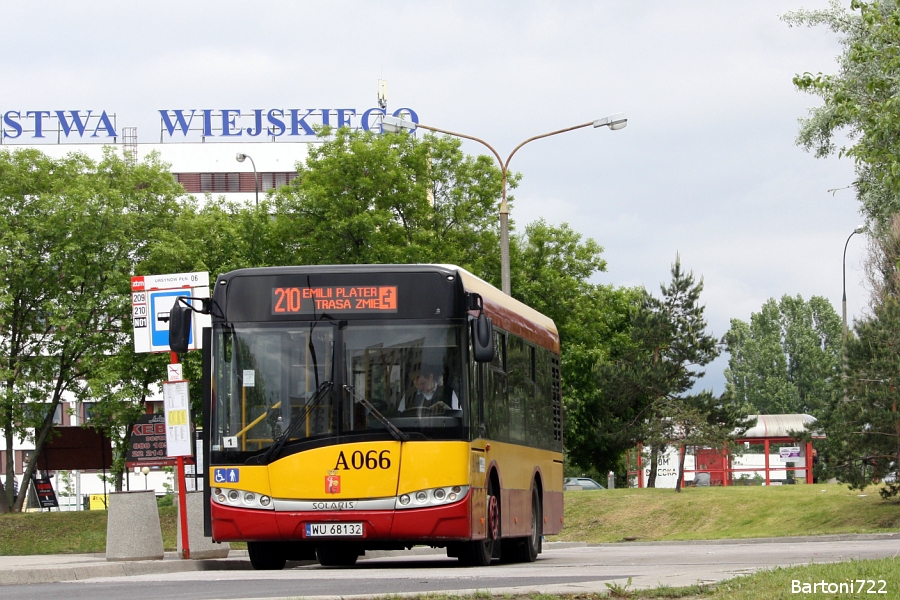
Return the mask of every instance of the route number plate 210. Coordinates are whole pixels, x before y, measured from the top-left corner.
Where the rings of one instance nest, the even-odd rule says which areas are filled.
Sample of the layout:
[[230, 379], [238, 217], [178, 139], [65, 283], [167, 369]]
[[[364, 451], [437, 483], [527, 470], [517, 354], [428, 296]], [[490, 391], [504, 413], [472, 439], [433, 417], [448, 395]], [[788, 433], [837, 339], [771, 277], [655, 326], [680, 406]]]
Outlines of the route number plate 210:
[[363, 525], [361, 522], [351, 523], [343, 522], [345, 523], [306, 523], [306, 537], [361, 537], [363, 534]]

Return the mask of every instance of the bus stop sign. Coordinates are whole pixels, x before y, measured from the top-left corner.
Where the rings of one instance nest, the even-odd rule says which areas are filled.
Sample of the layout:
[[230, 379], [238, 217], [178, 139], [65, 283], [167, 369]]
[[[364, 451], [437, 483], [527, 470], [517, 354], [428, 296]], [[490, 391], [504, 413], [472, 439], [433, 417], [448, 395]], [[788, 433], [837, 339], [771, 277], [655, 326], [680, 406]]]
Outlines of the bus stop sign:
[[[169, 312], [179, 297], [209, 298], [209, 278], [207, 272], [176, 274], [132, 277], [132, 309], [135, 353], [154, 353], [169, 352]], [[188, 348], [191, 350], [200, 349], [202, 341], [201, 329], [211, 325], [211, 316], [194, 312]]]

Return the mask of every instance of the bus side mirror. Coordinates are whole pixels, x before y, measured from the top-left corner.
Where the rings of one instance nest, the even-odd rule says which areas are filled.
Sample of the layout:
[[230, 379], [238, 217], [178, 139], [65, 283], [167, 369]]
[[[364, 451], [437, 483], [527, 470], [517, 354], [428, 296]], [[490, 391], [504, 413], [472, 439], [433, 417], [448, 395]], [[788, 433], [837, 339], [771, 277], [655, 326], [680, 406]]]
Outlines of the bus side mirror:
[[182, 354], [188, 351], [191, 331], [191, 316], [192, 310], [180, 301], [180, 297], [176, 297], [176, 300], [169, 314], [169, 345], [172, 352]]
[[491, 319], [487, 318], [483, 312], [472, 322], [474, 358], [476, 362], [485, 363], [491, 362], [494, 357], [494, 353], [493, 332]]

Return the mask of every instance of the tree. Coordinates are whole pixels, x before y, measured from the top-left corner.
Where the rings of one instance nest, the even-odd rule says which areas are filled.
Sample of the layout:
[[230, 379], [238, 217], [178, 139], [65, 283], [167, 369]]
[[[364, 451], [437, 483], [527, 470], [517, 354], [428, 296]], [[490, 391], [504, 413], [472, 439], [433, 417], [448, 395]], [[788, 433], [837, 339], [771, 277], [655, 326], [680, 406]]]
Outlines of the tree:
[[[844, 393], [834, 399], [830, 410], [822, 424], [827, 433], [825, 458], [829, 474], [849, 483], [852, 488], [862, 489], [889, 473], [897, 471], [900, 460], [900, 366], [896, 358], [900, 348], [900, 215], [895, 215], [889, 226], [876, 228], [867, 266], [873, 293], [871, 313], [854, 323], [854, 334], [847, 342], [847, 363]], [[884, 498], [900, 495], [900, 485], [895, 481], [879, 490]]]
[[[654, 412], [664, 417], [648, 422], [645, 427], [644, 442], [649, 444], [652, 449], [660, 450], [675, 442], [685, 450], [679, 452], [676, 484], [675, 489], [677, 493], [681, 491], [687, 447], [700, 447], [709, 446], [723, 449], [729, 447], [743, 415], [725, 404], [709, 391], [703, 391], [697, 394], [660, 398], [653, 408]], [[651, 478], [655, 475], [655, 467], [651, 465]]]
[[584, 239], [567, 224], [552, 226], [540, 220], [525, 227], [524, 234], [513, 237], [511, 246], [512, 268], [512, 287], [515, 297], [553, 319], [560, 331], [562, 387], [565, 408], [565, 440], [567, 460], [585, 470], [598, 469], [602, 472], [614, 467], [626, 446], [609, 435], [609, 408], [600, 408], [608, 399], [598, 392], [595, 377], [596, 369], [613, 355], [616, 348], [628, 339], [629, 315], [639, 296], [636, 290], [593, 284], [588, 279], [607, 268], [601, 257], [603, 248], [592, 239]]
[[649, 296], [645, 299], [645, 313], [639, 322], [642, 326], [638, 331], [643, 345], [652, 351], [649, 364], [645, 365], [646, 379], [644, 384], [649, 402], [646, 419], [643, 424], [645, 433], [651, 443], [651, 470], [647, 487], [652, 487], [655, 482], [657, 456], [674, 438], [666, 440], [652, 433], [667, 429], [660, 424], [677, 422], [680, 414], [684, 418], [693, 407], [683, 397], [705, 373], [699, 369], [711, 362], [719, 355], [718, 340], [706, 332], [705, 307], [698, 302], [703, 289], [703, 280], [696, 281], [692, 272], [684, 273], [679, 256], [671, 268], [672, 279], [669, 285], [661, 285], [661, 299]]
[[608, 459], [641, 442], [648, 442], [651, 447], [651, 485], [654, 479], [657, 453], [674, 439], [671, 427], [675, 416], [687, 414], [688, 402], [685, 396], [703, 373], [701, 369], [718, 355], [717, 339], [705, 331], [704, 307], [698, 303], [704, 283], [695, 281], [693, 273], [683, 272], [679, 257], [671, 269], [672, 279], [669, 285], [661, 285], [662, 298], [656, 298], [644, 289], [630, 293], [619, 314], [623, 321], [617, 329], [615, 339], [606, 356], [599, 356], [593, 366], [595, 390], [569, 409], [574, 422], [570, 428], [578, 443], [575, 449], [576, 462], [591, 454], [601, 454]]
[[489, 156], [473, 158], [463, 154], [457, 139], [427, 135], [419, 139], [407, 133], [381, 135], [338, 129], [319, 146], [311, 149], [305, 164], [298, 164], [298, 177], [274, 195], [274, 219], [272, 233], [284, 248], [277, 261], [286, 264], [332, 264], [445, 262], [457, 264], [492, 281], [499, 271], [496, 203], [501, 191], [501, 173]]
[[[824, 10], [801, 10], [789, 13], [782, 18], [791, 26], [825, 26], [841, 36], [842, 53], [838, 60], [838, 73], [831, 75], [806, 73], [795, 76], [794, 82], [798, 89], [818, 96], [824, 100], [824, 105], [810, 110], [809, 117], [802, 121], [797, 143], [820, 158], [836, 152], [856, 158], [857, 177], [855, 184], [863, 212], [870, 220], [885, 224], [892, 214], [900, 210], [900, 106], [896, 101], [900, 71], [900, 51], [896, 42], [900, 37], [900, 7], [896, 1], [870, 2], [852, 1], [850, 13], [835, 0], [831, 0], [829, 8]], [[851, 142], [838, 150], [835, 137], [842, 130]]]
[[[855, 488], [861, 489], [897, 470], [900, 460], [900, 368], [896, 358], [900, 350], [900, 303], [894, 298], [890, 298], [875, 308], [874, 314], [855, 323], [856, 337], [848, 341], [848, 360], [847, 399], [836, 399], [832, 412], [823, 424], [827, 432], [827, 456], [829, 472]], [[887, 499], [900, 493], [900, 483], [893, 481], [879, 491]]]
[[3, 274], [0, 287], [0, 428], [4, 433], [7, 456], [7, 478], [0, 486], [0, 512], [21, 510], [26, 494], [12, 498], [13, 437], [31, 438], [35, 446], [24, 472], [26, 482], [35, 469], [38, 457], [51, 432], [54, 413], [66, 394], [80, 400], [88, 396], [88, 387], [83, 382], [100, 363], [130, 336], [122, 331], [123, 316], [130, 313], [129, 281], [135, 263], [145, 255], [156, 231], [177, 211], [176, 197], [183, 191], [154, 156], [133, 166], [107, 148], [99, 164], [78, 153], [54, 160], [35, 150], [0, 151], [0, 262]]
[[752, 313], [749, 324], [738, 319], [732, 319], [731, 328], [723, 339], [730, 354], [729, 365], [725, 372], [726, 380], [726, 392], [732, 403], [746, 406], [756, 414], [783, 414], [808, 413], [820, 418], [840, 389], [841, 345], [841, 321], [828, 300], [816, 295], [807, 302], [800, 296], [792, 297], [785, 294], [778, 303], [774, 298], [765, 302], [758, 313]]

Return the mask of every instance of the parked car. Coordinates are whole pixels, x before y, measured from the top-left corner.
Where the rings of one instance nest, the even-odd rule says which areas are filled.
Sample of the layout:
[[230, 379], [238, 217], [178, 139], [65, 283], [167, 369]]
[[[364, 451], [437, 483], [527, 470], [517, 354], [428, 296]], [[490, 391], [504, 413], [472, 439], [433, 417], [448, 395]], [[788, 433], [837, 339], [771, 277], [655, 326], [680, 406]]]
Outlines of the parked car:
[[607, 489], [591, 478], [564, 478], [564, 490], [603, 490]]

